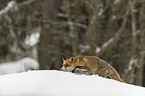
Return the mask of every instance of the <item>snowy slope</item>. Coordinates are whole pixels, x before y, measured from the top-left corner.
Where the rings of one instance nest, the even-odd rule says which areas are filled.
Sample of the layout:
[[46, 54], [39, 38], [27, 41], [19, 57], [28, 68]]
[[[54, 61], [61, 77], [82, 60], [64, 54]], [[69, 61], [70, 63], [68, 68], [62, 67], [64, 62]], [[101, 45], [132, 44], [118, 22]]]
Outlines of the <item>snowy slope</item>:
[[145, 88], [133, 85], [123, 83], [113, 80], [97, 76], [97, 75], [88, 76], [84, 75], [77, 75], [72, 73], [66, 72], [57, 71], [53, 70], [54, 71], [49, 71], [45, 70], [47, 71], [32, 71], [21, 73], [12, 74], [0, 76], [0, 96], [145, 96]]

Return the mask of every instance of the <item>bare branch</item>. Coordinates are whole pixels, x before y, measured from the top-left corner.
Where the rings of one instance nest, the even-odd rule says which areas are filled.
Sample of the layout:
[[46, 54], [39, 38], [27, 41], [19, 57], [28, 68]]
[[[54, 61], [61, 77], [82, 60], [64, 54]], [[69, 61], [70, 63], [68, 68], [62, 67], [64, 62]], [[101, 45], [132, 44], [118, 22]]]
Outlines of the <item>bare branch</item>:
[[114, 37], [111, 38], [102, 45], [99, 52], [98, 51], [97, 56], [99, 56], [106, 52], [107, 49], [111, 47], [113, 47], [113, 45], [115, 45], [119, 39], [121, 34], [122, 33], [124, 28], [126, 24], [129, 11], [129, 7], [125, 14], [123, 20], [122, 24], [120, 28], [117, 32]]

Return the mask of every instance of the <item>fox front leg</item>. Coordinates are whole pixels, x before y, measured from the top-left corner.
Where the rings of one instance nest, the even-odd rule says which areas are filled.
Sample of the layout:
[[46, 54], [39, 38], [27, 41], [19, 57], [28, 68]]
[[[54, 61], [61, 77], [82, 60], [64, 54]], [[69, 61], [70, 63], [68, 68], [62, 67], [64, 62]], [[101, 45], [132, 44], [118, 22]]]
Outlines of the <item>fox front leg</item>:
[[85, 67], [83, 65], [81, 66], [75, 66], [75, 67], [72, 71], [73, 74], [74, 72], [77, 68], [80, 68]]

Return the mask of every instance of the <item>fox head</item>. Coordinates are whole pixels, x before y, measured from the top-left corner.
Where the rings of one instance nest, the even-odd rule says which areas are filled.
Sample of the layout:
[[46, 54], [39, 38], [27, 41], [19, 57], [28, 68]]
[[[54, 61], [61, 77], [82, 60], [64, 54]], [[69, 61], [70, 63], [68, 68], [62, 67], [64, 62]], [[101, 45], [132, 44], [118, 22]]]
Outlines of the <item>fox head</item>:
[[63, 57], [63, 67], [62, 66], [61, 70], [71, 71], [75, 68], [74, 59], [72, 56], [70, 59], [66, 59], [65, 61]]

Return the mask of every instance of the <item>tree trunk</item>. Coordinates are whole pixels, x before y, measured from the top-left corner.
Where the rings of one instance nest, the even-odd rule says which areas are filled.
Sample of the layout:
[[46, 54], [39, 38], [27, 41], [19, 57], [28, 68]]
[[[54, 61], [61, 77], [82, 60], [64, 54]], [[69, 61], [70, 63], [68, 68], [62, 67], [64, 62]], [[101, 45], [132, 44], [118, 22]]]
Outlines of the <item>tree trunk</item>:
[[55, 46], [57, 49], [57, 45], [56, 47], [54, 43], [53, 45], [53, 43], [55, 36], [52, 35], [55, 29], [55, 27], [51, 24], [51, 20], [53, 23], [52, 19], [53, 20], [55, 21], [57, 14], [57, 8], [60, 6], [57, 6], [61, 4], [58, 4], [62, 1], [60, 0], [44, 0], [44, 2], [40, 1], [42, 4], [41, 9], [43, 10], [41, 10], [44, 17], [41, 17], [46, 19], [46, 21], [44, 22], [42, 22], [41, 27], [40, 41], [39, 46], [39, 57], [40, 69], [60, 69], [57, 67], [60, 67], [60, 65], [55, 66], [53, 58], [54, 55], [51, 53], [56, 53], [54, 52], [55, 50]]

